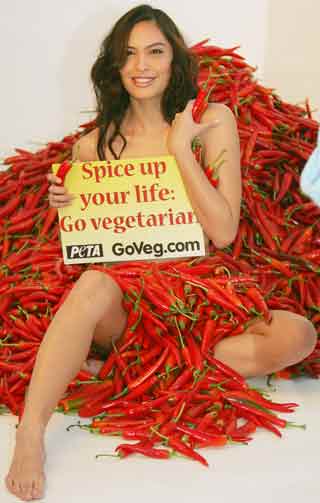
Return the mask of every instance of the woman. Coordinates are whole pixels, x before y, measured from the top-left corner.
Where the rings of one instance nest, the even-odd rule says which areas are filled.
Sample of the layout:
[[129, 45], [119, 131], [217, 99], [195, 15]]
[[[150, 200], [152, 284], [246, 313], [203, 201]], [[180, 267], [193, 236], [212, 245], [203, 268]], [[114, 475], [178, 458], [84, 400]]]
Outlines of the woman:
[[[88, 160], [167, 155], [175, 156], [193, 207], [207, 237], [218, 248], [225, 247], [233, 241], [237, 233], [240, 212], [241, 186], [239, 143], [236, 122], [230, 110], [224, 105], [212, 104], [204, 114], [200, 124], [194, 122], [192, 116], [193, 99], [196, 93], [195, 81], [196, 67], [175, 24], [161, 11], [144, 5], [133, 9], [121, 18], [104, 41], [101, 52], [91, 72], [98, 101], [98, 127], [79, 140], [74, 149], [74, 157], [81, 161]], [[105, 274], [94, 270], [84, 272], [53, 320], [41, 344], [29, 388], [24, 412], [16, 434], [16, 446], [13, 460], [6, 482], [8, 489], [22, 499], [27, 500], [41, 497], [44, 490], [44, 451], [43, 438], [47, 424], [53, 411], [68, 385], [86, 360], [92, 341], [108, 349], [111, 339], [120, 337], [126, 325], [126, 313], [122, 306], [122, 292], [113, 279]], [[261, 321], [254, 321], [244, 333], [236, 337], [223, 339], [216, 347], [215, 356], [246, 376], [264, 375], [300, 361], [313, 351], [316, 341], [316, 334], [311, 322], [295, 314], [279, 310], [274, 312], [270, 326]], [[195, 136], [200, 138], [204, 148], [205, 164], [209, 164], [223, 148], [227, 151], [227, 158], [220, 176], [219, 189], [212, 187], [191, 152], [191, 142]], [[61, 207], [70, 203], [73, 196], [60, 186], [57, 177], [48, 175], [51, 184], [49, 200], [52, 207]]]

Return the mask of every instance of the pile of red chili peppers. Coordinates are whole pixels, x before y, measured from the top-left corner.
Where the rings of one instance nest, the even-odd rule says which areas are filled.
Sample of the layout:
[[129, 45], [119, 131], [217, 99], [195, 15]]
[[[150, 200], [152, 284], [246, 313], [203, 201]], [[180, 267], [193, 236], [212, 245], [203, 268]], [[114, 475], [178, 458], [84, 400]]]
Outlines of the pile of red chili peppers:
[[[223, 337], [241, 334], [252, 318], [260, 317], [270, 322], [270, 309], [284, 309], [307, 316], [318, 329], [320, 322], [320, 210], [299, 191], [299, 178], [303, 165], [315, 146], [318, 124], [313, 118], [307, 101], [304, 107], [286, 103], [272, 90], [264, 87], [253, 78], [254, 71], [236, 51], [237, 47], [226, 49], [208, 45], [207, 40], [190, 48], [199, 61], [198, 81], [200, 89], [194, 108], [194, 120], [199, 121], [210, 101], [224, 103], [231, 108], [237, 119], [240, 137], [243, 184], [243, 199], [239, 232], [233, 245], [223, 250], [212, 249], [209, 257], [156, 263], [138, 262], [108, 266], [91, 266], [113, 276], [124, 292], [124, 305], [128, 312], [128, 322], [124, 336], [108, 355], [98, 377], [81, 370], [71, 383], [57, 409], [65, 413], [75, 411], [82, 417], [92, 417], [90, 424], [77, 426], [88, 430], [136, 441], [119, 445], [116, 452], [122, 457], [135, 453], [166, 460], [174, 450], [207, 466], [207, 461], [195, 449], [207, 446], [223, 446], [229, 441], [247, 443], [257, 428], [266, 428], [281, 437], [280, 429], [291, 424], [274, 413], [292, 413], [297, 403], [276, 404], [261, 392], [250, 388], [242, 377], [214, 358], [214, 347]], [[79, 136], [96, 126], [93, 121], [81, 126], [82, 131], [65, 137], [61, 142], [51, 142], [36, 153], [17, 148], [15, 156], [5, 159], [8, 170], [0, 174], [0, 405], [18, 416], [22, 414], [25, 394], [40, 343], [51, 319], [86, 266], [63, 264], [56, 211], [48, 206], [46, 175], [54, 163], [63, 163], [63, 176], [67, 172], [72, 146]], [[313, 353], [300, 363], [276, 374], [282, 377], [308, 375], [315, 378], [320, 375], [320, 342]], [[212, 184], [217, 187], [224, 162], [223, 151], [212, 165], [203, 167]], [[193, 146], [195, 158], [203, 165], [201, 146], [195, 139]], [[97, 348], [92, 346], [89, 356], [97, 357]]]

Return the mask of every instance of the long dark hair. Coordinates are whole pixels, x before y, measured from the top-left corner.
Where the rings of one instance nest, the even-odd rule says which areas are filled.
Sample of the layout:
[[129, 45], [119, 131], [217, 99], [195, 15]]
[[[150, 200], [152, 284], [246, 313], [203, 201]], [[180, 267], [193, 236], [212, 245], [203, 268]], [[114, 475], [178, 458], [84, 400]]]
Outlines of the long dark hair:
[[[130, 98], [122, 84], [119, 70], [125, 64], [127, 56], [127, 46], [130, 33], [135, 24], [142, 21], [154, 21], [172, 47], [173, 54], [171, 78], [162, 98], [161, 108], [164, 118], [170, 125], [176, 113], [184, 109], [188, 101], [196, 96], [197, 90], [196, 78], [197, 74], [197, 61], [188, 48], [181, 34], [175, 24], [168, 15], [161, 10], [153, 8], [149, 5], [141, 5], [132, 9], [120, 18], [102, 43], [98, 57], [91, 70], [91, 77], [97, 101], [97, 114], [96, 123], [99, 129], [97, 150], [100, 161], [105, 159], [106, 134], [111, 123], [115, 125], [113, 133], [108, 140], [108, 146], [115, 159], [119, 159], [127, 143], [120, 129], [121, 124], [129, 104]], [[111, 146], [118, 135], [123, 139], [123, 147], [118, 157]]]

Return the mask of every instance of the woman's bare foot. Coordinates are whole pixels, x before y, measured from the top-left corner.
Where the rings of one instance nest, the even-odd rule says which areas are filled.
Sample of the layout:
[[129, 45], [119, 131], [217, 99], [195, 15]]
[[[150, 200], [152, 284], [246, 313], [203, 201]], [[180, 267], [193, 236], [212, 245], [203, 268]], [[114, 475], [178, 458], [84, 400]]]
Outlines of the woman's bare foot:
[[28, 428], [23, 428], [19, 426], [16, 433], [16, 442], [13, 459], [8, 473], [5, 479], [5, 482], [8, 490], [22, 500], [27, 501], [42, 498], [44, 493], [44, 489], [45, 477], [43, 469], [45, 458], [45, 454], [43, 437], [44, 433], [42, 429]]

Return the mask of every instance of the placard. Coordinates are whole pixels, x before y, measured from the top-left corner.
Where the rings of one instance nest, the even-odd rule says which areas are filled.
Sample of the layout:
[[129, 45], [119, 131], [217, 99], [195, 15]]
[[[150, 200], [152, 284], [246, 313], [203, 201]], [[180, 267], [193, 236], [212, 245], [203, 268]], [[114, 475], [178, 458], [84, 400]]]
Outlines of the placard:
[[[65, 179], [64, 186], [76, 197], [71, 204], [58, 210], [60, 231], [64, 262], [67, 264], [130, 261], [135, 260], [155, 260], [200, 256], [205, 255], [205, 242], [202, 228], [197, 219], [187, 195], [185, 187], [174, 156], [161, 156], [107, 161], [74, 162]], [[61, 164], [54, 164], [51, 168], [55, 174]]]

